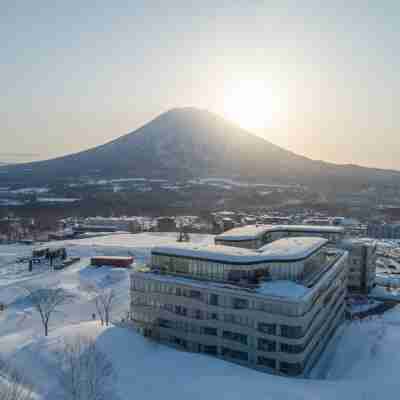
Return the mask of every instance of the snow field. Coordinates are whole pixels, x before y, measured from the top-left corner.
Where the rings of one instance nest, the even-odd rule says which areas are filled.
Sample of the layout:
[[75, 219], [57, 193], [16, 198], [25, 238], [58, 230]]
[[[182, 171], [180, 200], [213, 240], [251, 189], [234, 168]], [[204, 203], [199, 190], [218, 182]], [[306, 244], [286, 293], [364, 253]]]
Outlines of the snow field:
[[[216, 399], [304, 400], [333, 399], [367, 400], [397, 397], [399, 388], [400, 354], [397, 350], [400, 344], [400, 308], [396, 307], [379, 318], [344, 324], [329, 345], [322, 360], [315, 368], [319, 376], [327, 379], [293, 379], [265, 374], [204, 355], [181, 352], [147, 340], [131, 329], [113, 325], [107, 328], [101, 327], [98, 321], [92, 321], [92, 314], [95, 310], [91, 294], [86, 287], [91, 284], [115, 289], [117, 296], [114, 314], [116, 320], [125, 314], [129, 305], [129, 271], [123, 269], [103, 267], [95, 269], [89, 266], [89, 258], [94, 255], [134, 255], [138, 262], [147, 262], [152, 246], [174, 245], [176, 241], [176, 234], [154, 234], [146, 233], [135, 235], [117, 235], [60, 242], [56, 245], [65, 245], [69, 255], [81, 257], [81, 261], [61, 271], [52, 271], [44, 266], [28, 273], [26, 264], [12, 263], [16, 258], [29, 254], [31, 248], [25, 245], [9, 246], [0, 246], [0, 301], [8, 305], [5, 311], [0, 313], [0, 358], [4, 358], [26, 373], [35, 385], [41, 400], [52, 400], [58, 385], [55, 354], [66, 340], [81, 336], [91, 336], [112, 361], [118, 376], [115, 382], [115, 389], [122, 400], [134, 398], [154, 400], [164, 398], [177, 400]], [[38, 315], [27, 300], [23, 285], [58, 285], [74, 297], [72, 301], [61, 307], [50, 322], [50, 335], [45, 339]], [[202, 245], [214, 242], [211, 235], [191, 235], [193, 241]]]

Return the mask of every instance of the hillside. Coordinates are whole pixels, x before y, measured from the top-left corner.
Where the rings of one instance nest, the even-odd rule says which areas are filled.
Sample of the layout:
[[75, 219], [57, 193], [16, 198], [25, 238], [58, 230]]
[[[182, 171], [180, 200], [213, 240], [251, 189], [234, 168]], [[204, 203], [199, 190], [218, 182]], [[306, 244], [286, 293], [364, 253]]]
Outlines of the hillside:
[[161, 115], [135, 131], [103, 145], [78, 153], [50, 160], [10, 166], [0, 167], [1, 176], [3, 181], [34, 182], [49, 182], [60, 180], [99, 176], [103, 178], [138, 177], [169, 179], [173, 181], [195, 177], [231, 177], [249, 180], [286, 183], [290, 182], [317, 183], [335, 182], [340, 184], [390, 182], [400, 182], [400, 172], [367, 168], [350, 165], [339, 165], [312, 160], [283, 149], [226, 121], [222, 118], [209, 112], [192, 108], [172, 109]]

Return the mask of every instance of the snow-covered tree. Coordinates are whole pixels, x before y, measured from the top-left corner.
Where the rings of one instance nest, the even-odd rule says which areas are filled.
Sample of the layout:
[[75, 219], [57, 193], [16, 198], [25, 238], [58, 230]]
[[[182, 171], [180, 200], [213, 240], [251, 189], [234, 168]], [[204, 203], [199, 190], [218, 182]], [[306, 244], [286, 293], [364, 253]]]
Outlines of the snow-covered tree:
[[23, 375], [16, 370], [12, 368], [6, 363], [0, 360], [0, 400], [34, 400], [35, 398], [33, 394], [32, 385], [28, 384], [27, 380], [25, 379]]
[[113, 309], [116, 297], [116, 293], [114, 289], [108, 288], [100, 288], [93, 285], [88, 287], [89, 291], [93, 293], [94, 297], [94, 303], [102, 325], [108, 326], [111, 320], [112, 314]]
[[51, 316], [55, 313], [60, 306], [68, 302], [72, 299], [72, 296], [63, 289], [56, 285], [39, 286], [29, 287], [23, 287], [28, 294], [29, 299], [31, 302], [35, 310], [39, 313], [44, 330], [45, 336], [48, 336], [48, 329]]
[[113, 387], [113, 382], [115, 378], [115, 372], [112, 364], [104, 352], [102, 352], [94, 340], [82, 337], [78, 337], [72, 341], [66, 343], [58, 355], [59, 360], [60, 382], [65, 400], [110, 400], [115, 398]]

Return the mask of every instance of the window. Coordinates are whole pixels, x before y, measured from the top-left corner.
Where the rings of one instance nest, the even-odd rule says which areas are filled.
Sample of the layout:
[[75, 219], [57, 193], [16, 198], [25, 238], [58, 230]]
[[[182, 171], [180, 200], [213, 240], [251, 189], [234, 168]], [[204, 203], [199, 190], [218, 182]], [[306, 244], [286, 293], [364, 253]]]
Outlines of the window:
[[209, 319], [214, 320], [218, 320], [218, 314], [216, 313], [209, 313], [207, 314], [208, 318]]
[[281, 343], [280, 348], [281, 352], [289, 353], [292, 354], [296, 354], [301, 353], [304, 349], [302, 345], [297, 345], [285, 343]]
[[276, 351], [276, 342], [274, 341], [269, 340], [261, 338], [259, 338], [258, 341], [258, 350], [270, 352], [272, 352]]
[[301, 326], [295, 326], [281, 325], [281, 335], [282, 337], [293, 338], [301, 338], [302, 336], [302, 330]]
[[216, 294], [211, 294], [210, 297], [210, 305], [217, 306], [218, 306], [219, 302], [219, 296]]
[[172, 340], [173, 343], [184, 348], [187, 348], [187, 341], [183, 339], [177, 337], [173, 337]]
[[201, 310], [194, 310], [194, 318], [197, 319], [202, 320], [204, 318], [203, 313], [203, 311]]
[[260, 356], [257, 359], [257, 363], [262, 366], [268, 367], [274, 369], [276, 368], [276, 360]]
[[276, 324], [263, 323], [259, 322], [261, 323], [258, 323], [258, 330], [261, 332], [271, 335], [276, 335]]
[[189, 271], [189, 264], [187, 260], [180, 259], [176, 259], [175, 262], [175, 269], [176, 273], [180, 273], [187, 274]]
[[247, 345], [247, 335], [242, 334], [234, 332], [228, 331], [223, 331], [223, 337], [226, 339], [234, 341]]
[[221, 355], [225, 357], [227, 357], [244, 361], [247, 361], [248, 359], [248, 353], [246, 352], [237, 351], [229, 348], [223, 347], [222, 347], [221, 351]]
[[236, 309], [247, 309], [249, 305], [249, 303], [247, 299], [235, 298], [233, 300], [233, 308]]
[[240, 280], [242, 276], [242, 271], [234, 270], [230, 270], [228, 274], [228, 280], [231, 281], [236, 282], [240, 281]]
[[217, 355], [218, 351], [217, 353], [217, 346], [210, 346], [204, 345], [203, 350], [204, 353], [213, 355]]
[[189, 295], [189, 297], [196, 299], [201, 300], [201, 293], [200, 291], [190, 290]]
[[187, 315], [187, 311], [186, 307], [180, 306], [175, 306], [175, 313], [179, 315], [185, 316]]
[[301, 363], [290, 363], [281, 361], [280, 364], [280, 370], [281, 372], [291, 376], [295, 376], [300, 374], [303, 372], [303, 368]]
[[207, 327], [203, 327], [203, 334], [208, 335], [215, 336], [219, 335], [217, 333], [217, 328]]
[[225, 314], [224, 317], [224, 321], [230, 323], [235, 323], [235, 315], [231, 314]]
[[159, 319], [159, 323], [158, 321], [160, 327], [171, 328], [175, 327], [174, 326], [174, 325], [173, 321], [168, 320], [164, 319]]

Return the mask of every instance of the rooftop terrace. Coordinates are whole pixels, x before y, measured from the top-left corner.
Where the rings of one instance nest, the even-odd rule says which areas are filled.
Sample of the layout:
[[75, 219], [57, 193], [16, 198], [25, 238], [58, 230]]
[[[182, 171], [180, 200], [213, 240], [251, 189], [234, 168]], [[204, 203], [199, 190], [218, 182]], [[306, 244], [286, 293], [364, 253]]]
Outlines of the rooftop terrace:
[[280, 239], [268, 244], [257, 250], [246, 249], [228, 246], [218, 245], [206, 245], [180, 244], [169, 246], [155, 247], [152, 251], [152, 255], [165, 255], [190, 258], [223, 263], [244, 265], [245, 264], [250, 264], [279, 261], [285, 262], [302, 260], [310, 256], [325, 245], [328, 241], [327, 239], [315, 237], [297, 237], [293, 238], [286, 238]]
[[265, 233], [272, 232], [288, 231], [291, 232], [318, 233], [335, 233], [340, 234], [344, 233], [344, 229], [342, 227], [332, 226], [301, 225], [246, 225], [246, 226], [234, 228], [225, 232], [215, 237], [216, 240], [235, 241], [241, 241], [254, 240], [262, 237]]

